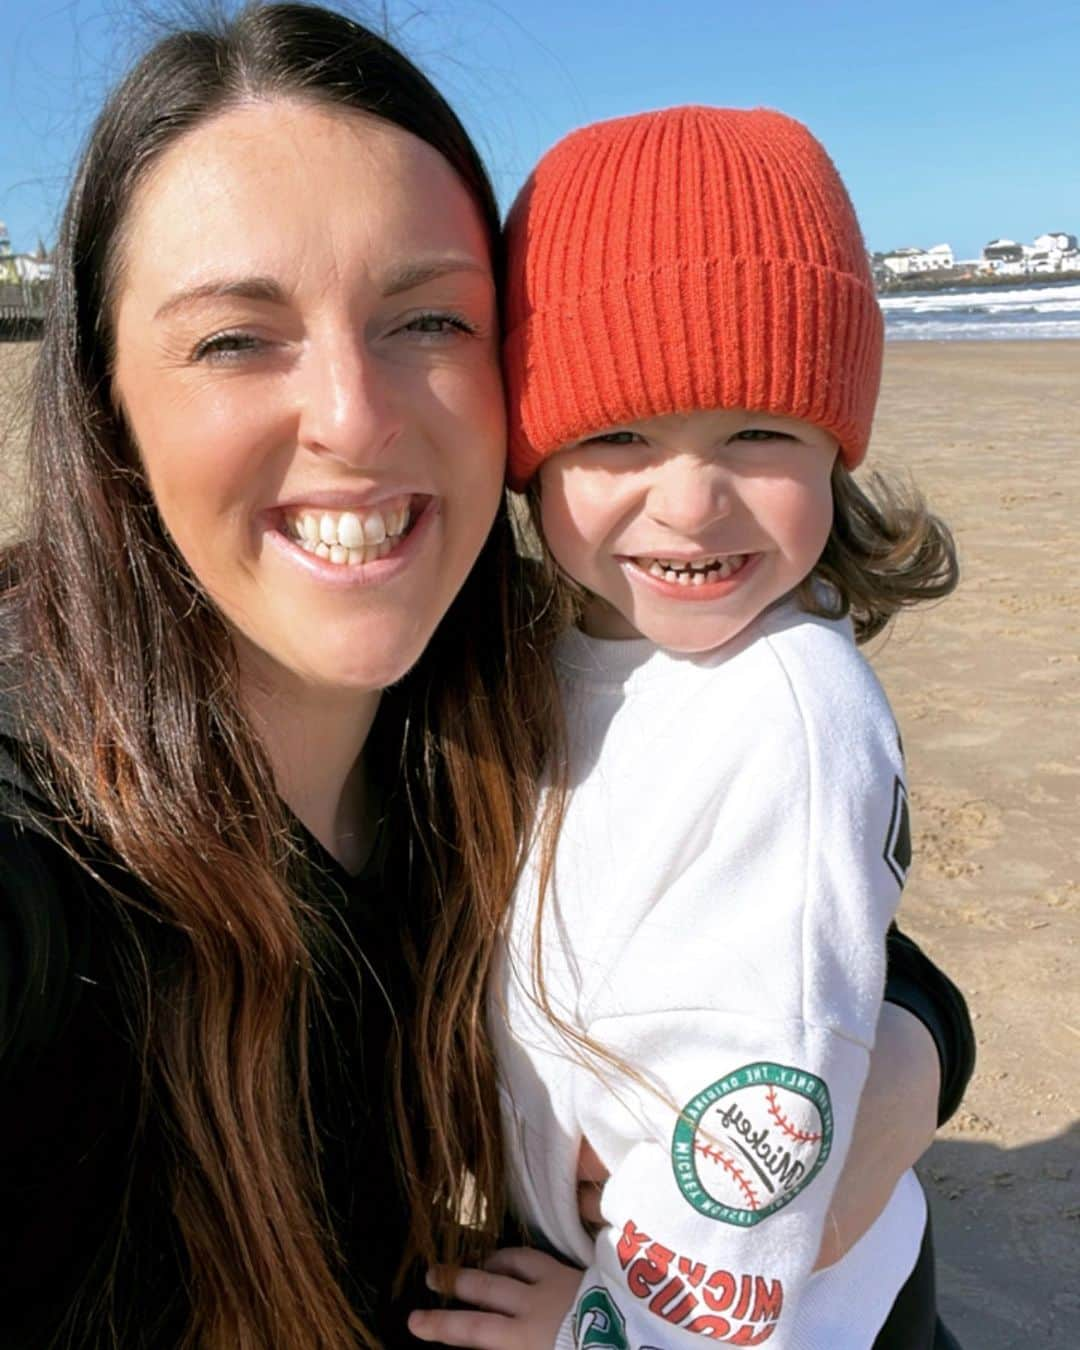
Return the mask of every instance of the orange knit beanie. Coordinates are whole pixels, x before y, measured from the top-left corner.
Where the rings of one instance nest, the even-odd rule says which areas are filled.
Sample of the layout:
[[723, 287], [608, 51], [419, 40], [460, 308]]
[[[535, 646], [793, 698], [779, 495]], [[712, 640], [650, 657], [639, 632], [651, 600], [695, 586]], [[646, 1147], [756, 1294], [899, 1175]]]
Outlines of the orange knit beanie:
[[801, 124], [775, 111], [684, 107], [606, 121], [571, 133], [544, 156], [520, 194], [508, 218], [505, 361], [510, 412], [510, 483], [523, 488], [543, 458], [588, 432], [658, 414], [727, 407], [773, 412], [810, 421], [833, 434], [850, 469], [865, 455], [880, 379], [883, 327], [859, 226], [842, 181], [824, 149]]

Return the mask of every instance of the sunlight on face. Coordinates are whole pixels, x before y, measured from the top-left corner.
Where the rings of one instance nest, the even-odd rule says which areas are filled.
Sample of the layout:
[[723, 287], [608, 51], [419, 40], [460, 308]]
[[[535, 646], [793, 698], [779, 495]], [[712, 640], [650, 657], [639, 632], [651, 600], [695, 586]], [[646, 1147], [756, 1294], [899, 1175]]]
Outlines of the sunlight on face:
[[234, 107], [187, 134], [165, 154], [135, 196], [121, 261], [116, 312], [115, 397], [130, 428], [164, 525], [181, 554], [234, 631], [242, 657], [269, 679], [337, 689], [379, 689], [399, 678], [415, 662], [461, 586], [491, 525], [503, 482], [504, 420], [498, 368], [495, 294], [485, 227], [469, 193], [441, 154], [411, 134], [372, 116], [280, 99]]
[[584, 625], [594, 636], [616, 638], [644, 636], [672, 652], [703, 652], [722, 646], [809, 574], [825, 546], [832, 520], [831, 472], [837, 453], [837, 443], [823, 430], [801, 420], [740, 410], [715, 410], [653, 417], [588, 435], [547, 459], [539, 468], [542, 524], [546, 541], [561, 568], [593, 594]]

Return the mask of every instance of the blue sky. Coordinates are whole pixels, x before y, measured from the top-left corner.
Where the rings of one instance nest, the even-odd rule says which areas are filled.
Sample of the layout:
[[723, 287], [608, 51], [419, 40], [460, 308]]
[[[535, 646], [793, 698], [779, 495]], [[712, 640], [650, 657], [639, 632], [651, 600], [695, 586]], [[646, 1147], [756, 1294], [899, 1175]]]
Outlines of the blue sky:
[[[1080, 5], [1074, 0], [1042, 0], [1033, 6], [994, 0], [878, 5], [845, 0], [598, 0], [391, 0], [352, 8], [378, 23], [385, 8], [393, 38], [427, 69], [463, 117], [487, 157], [504, 203], [508, 201], [538, 155], [570, 128], [587, 121], [680, 102], [776, 107], [806, 121], [831, 151], [852, 192], [871, 249], [946, 241], [967, 258], [995, 235], [1028, 240], [1045, 230], [1080, 231]], [[150, 0], [0, 0], [0, 219], [7, 221], [17, 250], [50, 242], [73, 159], [104, 92], [151, 30], [147, 17], [167, 8]]]

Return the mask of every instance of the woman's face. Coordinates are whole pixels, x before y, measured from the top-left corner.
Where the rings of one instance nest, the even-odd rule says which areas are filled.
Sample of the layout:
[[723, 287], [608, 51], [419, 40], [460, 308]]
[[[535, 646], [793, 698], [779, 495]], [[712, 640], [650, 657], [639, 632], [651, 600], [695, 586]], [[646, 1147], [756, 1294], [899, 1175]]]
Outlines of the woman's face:
[[275, 684], [291, 679], [340, 691], [381, 689], [403, 675], [418, 658], [474, 562], [494, 517], [504, 474], [504, 419], [497, 360], [496, 303], [486, 232], [475, 203], [448, 163], [432, 147], [390, 123], [365, 115], [282, 99], [230, 109], [185, 136], [164, 155], [135, 195], [121, 247], [116, 298], [114, 394], [132, 433], [162, 520], [176, 546], [235, 632], [242, 667]]

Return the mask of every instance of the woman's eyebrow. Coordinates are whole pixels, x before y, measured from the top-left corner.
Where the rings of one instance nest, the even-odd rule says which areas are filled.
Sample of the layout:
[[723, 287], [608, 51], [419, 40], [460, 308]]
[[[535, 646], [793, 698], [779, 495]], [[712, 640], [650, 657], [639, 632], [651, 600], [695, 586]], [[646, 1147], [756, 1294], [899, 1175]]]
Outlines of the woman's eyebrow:
[[[233, 279], [213, 279], [178, 291], [164, 301], [155, 312], [155, 319], [159, 319], [179, 309], [207, 299], [236, 298], [283, 304], [285, 296], [280, 284], [270, 277], [253, 276]], [[389, 297], [415, 288], [446, 275], [458, 272], [470, 272], [491, 280], [490, 268], [475, 259], [456, 255], [407, 263], [390, 271], [384, 281], [382, 295]]]
[[223, 298], [237, 298], [276, 303], [282, 302], [284, 294], [279, 284], [270, 277], [253, 276], [244, 278], [211, 280], [177, 292], [164, 301], [155, 313], [155, 319], [159, 319], [176, 310], [206, 299]]
[[382, 291], [384, 297], [394, 296], [449, 274], [459, 272], [471, 272], [492, 281], [490, 268], [477, 260], [466, 256], [453, 255], [406, 263], [389, 271], [384, 280]]

